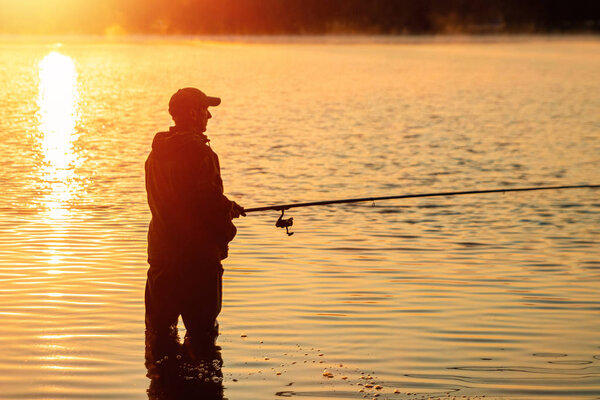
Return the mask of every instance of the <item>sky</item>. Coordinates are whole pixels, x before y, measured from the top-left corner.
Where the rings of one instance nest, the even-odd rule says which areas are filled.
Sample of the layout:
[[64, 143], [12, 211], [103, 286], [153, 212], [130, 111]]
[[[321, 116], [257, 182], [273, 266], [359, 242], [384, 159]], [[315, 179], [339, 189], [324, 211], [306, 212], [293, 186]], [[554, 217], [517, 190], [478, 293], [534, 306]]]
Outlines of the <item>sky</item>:
[[17, 34], [103, 34], [113, 35], [130, 33], [171, 34], [241, 34], [314, 33], [486, 33], [511, 32], [524, 33], [545, 32], [600, 32], [600, 1], [576, 0], [311, 0], [91, 0], [0, 0], [0, 33]]

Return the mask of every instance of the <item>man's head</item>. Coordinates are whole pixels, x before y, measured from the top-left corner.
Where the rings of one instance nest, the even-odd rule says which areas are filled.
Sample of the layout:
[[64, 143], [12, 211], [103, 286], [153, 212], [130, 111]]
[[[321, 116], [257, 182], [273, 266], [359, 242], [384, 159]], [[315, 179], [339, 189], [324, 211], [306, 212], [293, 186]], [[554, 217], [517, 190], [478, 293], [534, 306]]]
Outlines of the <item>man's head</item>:
[[203, 132], [205, 131], [207, 122], [211, 115], [207, 108], [210, 106], [218, 106], [221, 102], [221, 98], [208, 96], [201, 91], [195, 88], [188, 87], [179, 90], [172, 96], [169, 102], [169, 111], [176, 125], [185, 128], [196, 130]]

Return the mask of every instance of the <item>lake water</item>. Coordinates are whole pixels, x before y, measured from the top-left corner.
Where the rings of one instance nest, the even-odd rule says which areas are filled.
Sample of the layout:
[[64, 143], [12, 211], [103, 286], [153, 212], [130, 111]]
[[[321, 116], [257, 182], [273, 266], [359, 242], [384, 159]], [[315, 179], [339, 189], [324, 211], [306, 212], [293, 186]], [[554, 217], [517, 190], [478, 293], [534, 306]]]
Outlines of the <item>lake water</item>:
[[[600, 39], [531, 37], [467, 40], [339, 38], [229, 40], [137, 38], [113, 41], [83, 38], [4, 38], [0, 38], [0, 81], [3, 91], [0, 110], [0, 397], [4, 399], [145, 399], [150, 382], [144, 366], [144, 289], [146, 269], [146, 231], [150, 216], [145, 197], [143, 167], [154, 133], [171, 125], [166, 103], [179, 87], [196, 86], [224, 100], [209, 122], [208, 135], [220, 158], [227, 196], [248, 207], [280, 203], [453, 190], [549, 185], [600, 183]], [[586, 189], [390, 201], [298, 209], [285, 213], [294, 217], [293, 237], [274, 227], [278, 212], [256, 213], [237, 221], [238, 233], [224, 266], [224, 303], [220, 318], [224, 396], [231, 400], [300, 397], [314, 399], [419, 399], [426, 398], [600, 399], [600, 192]]]

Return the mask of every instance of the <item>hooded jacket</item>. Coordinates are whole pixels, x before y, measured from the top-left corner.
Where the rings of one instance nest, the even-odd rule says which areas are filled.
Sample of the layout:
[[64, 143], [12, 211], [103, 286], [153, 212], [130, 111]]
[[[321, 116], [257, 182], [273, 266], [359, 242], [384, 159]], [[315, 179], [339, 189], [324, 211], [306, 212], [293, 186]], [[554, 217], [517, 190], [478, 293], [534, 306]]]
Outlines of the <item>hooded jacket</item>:
[[190, 262], [210, 258], [223, 259], [227, 257], [228, 243], [235, 237], [236, 229], [231, 220], [232, 203], [223, 193], [223, 188], [218, 157], [208, 145], [208, 139], [204, 134], [178, 130], [173, 127], [167, 132], [158, 132], [154, 138], [151, 151], [145, 163], [145, 178], [148, 201], [152, 215], [148, 235], [148, 259], [149, 263], [162, 262]]

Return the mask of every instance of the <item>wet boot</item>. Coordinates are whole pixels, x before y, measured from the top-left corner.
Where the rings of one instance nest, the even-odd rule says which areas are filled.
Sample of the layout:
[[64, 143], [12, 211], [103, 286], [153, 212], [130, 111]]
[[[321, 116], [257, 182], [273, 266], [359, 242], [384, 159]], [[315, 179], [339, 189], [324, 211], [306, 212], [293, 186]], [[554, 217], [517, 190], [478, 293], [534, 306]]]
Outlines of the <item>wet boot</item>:
[[145, 365], [148, 371], [146, 376], [151, 379], [157, 379], [167, 375], [176, 373], [177, 360], [181, 358], [182, 349], [179, 340], [176, 327], [166, 332], [158, 332], [146, 329], [145, 354]]
[[191, 363], [196, 363], [208, 360], [213, 360], [217, 357], [220, 347], [215, 344], [218, 336], [218, 324], [215, 324], [214, 328], [208, 331], [196, 332], [191, 333], [188, 331], [185, 337], [183, 346], [185, 355]]

